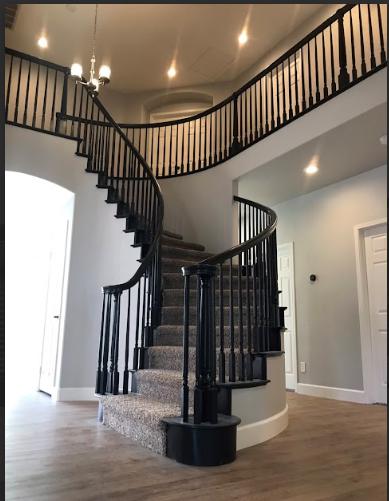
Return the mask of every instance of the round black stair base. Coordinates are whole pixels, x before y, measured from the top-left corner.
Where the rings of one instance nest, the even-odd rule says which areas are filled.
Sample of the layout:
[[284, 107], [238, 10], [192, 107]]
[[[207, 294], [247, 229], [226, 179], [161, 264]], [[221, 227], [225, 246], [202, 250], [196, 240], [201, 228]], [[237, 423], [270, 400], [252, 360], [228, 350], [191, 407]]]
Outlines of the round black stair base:
[[184, 423], [181, 417], [174, 417], [162, 419], [166, 425], [167, 443], [167, 447], [166, 456], [184, 464], [196, 466], [217, 466], [233, 462], [236, 457], [236, 431], [238, 424], [242, 421], [237, 417], [218, 414], [218, 424], [207, 423], [193, 424], [193, 416], [190, 416], [188, 422]]

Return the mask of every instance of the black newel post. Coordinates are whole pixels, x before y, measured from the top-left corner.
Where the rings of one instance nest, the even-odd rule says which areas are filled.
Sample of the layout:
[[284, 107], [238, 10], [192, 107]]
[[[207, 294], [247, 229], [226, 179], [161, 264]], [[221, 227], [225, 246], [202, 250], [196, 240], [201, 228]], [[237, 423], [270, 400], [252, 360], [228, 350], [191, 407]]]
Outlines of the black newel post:
[[237, 153], [241, 150], [241, 144], [239, 140], [239, 133], [238, 110], [238, 94], [233, 93], [233, 130], [232, 128], [233, 133], [233, 139], [232, 144], [230, 148], [230, 155], [233, 155]]
[[338, 16], [338, 35], [339, 41], [338, 39], [339, 47], [339, 64], [340, 70], [338, 78], [339, 89], [343, 89], [349, 84], [350, 80], [350, 76], [347, 70], [347, 60], [345, 40], [344, 27], [344, 15], [342, 11], [338, 10], [337, 12]]
[[191, 269], [196, 273], [198, 280], [198, 320], [196, 346], [196, 381], [194, 393], [194, 423], [199, 424], [203, 422], [217, 423], [217, 398], [215, 353], [216, 354], [216, 337], [214, 317], [214, 300], [213, 291], [216, 266], [210, 265], [199, 265]]
[[67, 104], [68, 88], [68, 84], [69, 70], [64, 73], [63, 89], [62, 92], [60, 116], [59, 118], [57, 115], [56, 122], [55, 132], [58, 133], [60, 132], [61, 118], [66, 115], [67, 111]]

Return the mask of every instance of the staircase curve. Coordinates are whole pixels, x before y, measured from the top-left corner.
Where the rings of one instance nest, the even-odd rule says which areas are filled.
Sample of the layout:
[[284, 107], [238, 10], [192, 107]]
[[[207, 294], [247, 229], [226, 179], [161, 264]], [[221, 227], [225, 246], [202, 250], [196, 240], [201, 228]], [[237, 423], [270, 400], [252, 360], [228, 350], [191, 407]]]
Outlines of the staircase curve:
[[[196, 173], [219, 164], [386, 66], [386, 53], [381, 4], [361, 6], [346, 5], [225, 101], [198, 115], [174, 122], [135, 125], [117, 124], [93, 91], [71, 79], [70, 69], [6, 48], [6, 123], [78, 140], [77, 154], [87, 158], [87, 172], [98, 174], [97, 188], [107, 189], [107, 203], [118, 204], [116, 217], [125, 219], [125, 232], [134, 233], [134, 245], [140, 248], [140, 264], [135, 274], [126, 282], [104, 286], [95, 391], [100, 398], [104, 422], [155, 451], [187, 464], [214, 465], [234, 461], [236, 453], [236, 432], [240, 419], [231, 413], [232, 390], [268, 385], [267, 361], [282, 354], [282, 333], [284, 329], [284, 309], [278, 304], [276, 229], [277, 217], [271, 209], [240, 197], [233, 197], [238, 209], [239, 244], [217, 255], [208, 254], [201, 244], [187, 242], [163, 228], [164, 200], [156, 178]], [[367, 38], [362, 20], [367, 19]], [[359, 31], [358, 46], [355, 31]]]

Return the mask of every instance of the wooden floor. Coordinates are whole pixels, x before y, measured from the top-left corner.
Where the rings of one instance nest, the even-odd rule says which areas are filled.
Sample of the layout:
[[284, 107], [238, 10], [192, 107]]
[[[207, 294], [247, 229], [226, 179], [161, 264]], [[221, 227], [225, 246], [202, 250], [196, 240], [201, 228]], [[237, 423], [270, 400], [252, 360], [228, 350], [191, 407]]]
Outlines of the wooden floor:
[[371, 500], [378, 501], [386, 499], [386, 407], [351, 404], [288, 393], [290, 427], [279, 436], [263, 444], [239, 452], [237, 460], [229, 465], [208, 468], [188, 467], [156, 455], [132, 443], [127, 439], [96, 422], [97, 406], [93, 403], [53, 403], [44, 394], [36, 394], [21, 401], [6, 412], [6, 500], [69, 500], [74, 501], [97, 500], [211, 500], [292, 500], [296, 501], [333, 500]]

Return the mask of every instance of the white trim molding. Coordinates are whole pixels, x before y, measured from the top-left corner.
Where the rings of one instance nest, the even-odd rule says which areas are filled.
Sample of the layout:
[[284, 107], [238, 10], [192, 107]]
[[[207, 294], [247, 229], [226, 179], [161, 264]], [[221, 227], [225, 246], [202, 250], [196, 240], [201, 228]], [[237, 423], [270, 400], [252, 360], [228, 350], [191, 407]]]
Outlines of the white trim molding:
[[386, 218], [381, 218], [376, 220], [360, 224], [354, 226], [355, 253], [356, 257], [356, 266], [357, 284], [358, 302], [360, 325], [361, 351], [363, 378], [363, 383], [364, 389], [368, 403], [374, 403], [375, 399], [374, 397], [375, 391], [373, 362], [372, 357], [371, 332], [370, 325], [369, 302], [367, 286], [367, 276], [365, 252], [364, 239], [365, 230], [388, 223]]
[[370, 403], [366, 393], [364, 390], [360, 390], [341, 388], [309, 384], [302, 383], [298, 383], [296, 392], [304, 395], [325, 398], [344, 401], [365, 404]]
[[239, 450], [262, 443], [274, 437], [286, 429], [288, 425], [288, 405], [286, 404], [285, 408], [280, 412], [264, 420], [237, 427], [237, 450]]
[[95, 394], [95, 388], [93, 387], [69, 388], [65, 388], [58, 387], [54, 388], [51, 396], [53, 401], [57, 402], [58, 401], [97, 401], [98, 398]]

